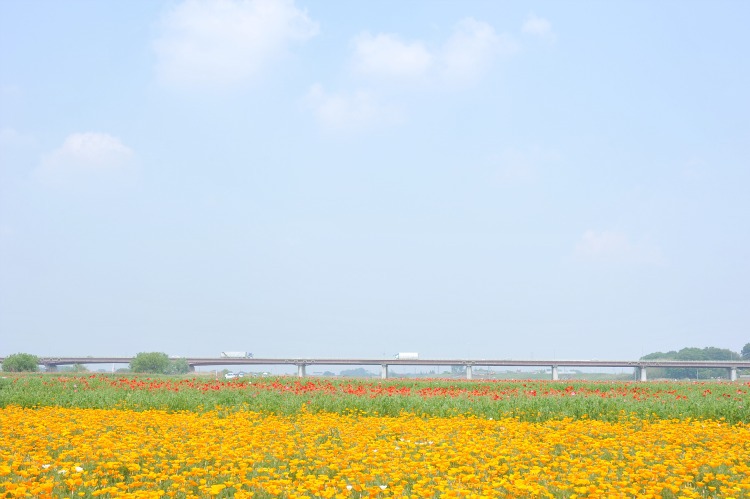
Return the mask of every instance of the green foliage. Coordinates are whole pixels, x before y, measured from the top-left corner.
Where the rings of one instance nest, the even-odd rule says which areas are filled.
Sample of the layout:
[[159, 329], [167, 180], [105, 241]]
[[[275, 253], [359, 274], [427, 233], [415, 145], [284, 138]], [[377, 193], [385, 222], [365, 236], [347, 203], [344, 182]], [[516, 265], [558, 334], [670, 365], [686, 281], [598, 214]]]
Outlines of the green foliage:
[[5, 358], [2, 364], [2, 370], [8, 372], [34, 372], [39, 370], [38, 357], [27, 353], [19, 353], [13, 354]]
[[185, 358], [180, 358], [176, 359], [171, 359], [167, 374], [185, 374], [191, 371], [191, 367], [190, 366]]
[[748, 344], [745, 344], [741, 351], [741, 355], [742, 359], [746, 360], [750, 360], [750, 343], [746, 343]]
[[[641, 357], [641, 360], [678, 360], [689, 361], [722, 360], [726, 361], [739, 360], [741, 355], [728, 349], [722, 349], [714, 347], [707, 347], [702, 349], [693, 347], [691, 348], [684, 348], [679, 351], [659, 352], [655, 352]], [[713, 378], [727, 377], [727, 373], [725, 369], [703, 369], [697, 370], [693, 368], [649, 368], [649, 377], [656, 378], [684, 379]]]
[[[645, 419], [705, 419], [750, 424], [750, 411], [747, 406], [749, 384], [722, 382], [598, 382], [574, 380], [550, 381], [382, 380], [346, 379], [304, 380], [288, 377], [218, 381], [208, 377], [181, 378], [156, 376], [131, 376], [99, 374], [80, 376], [11, 375], [0, 379], [0, 408], [12, 405], [24, 407], [57, 406], [64, 407], [128, 409], [132, 410], [203, 411], [219, 409], [229, 414], [247, 410], [281, 414], [291, 414], [304, 411], [398, 416], [401, 412], [438, 417], [466, 414], [489, 418], [516, 417], [525, 421], [557, 420], [568, 417], [615, 421], [629, 415]], [[323, 386], [323, 390], [308, 390], [317, 385]]]
[[137, 373], [162, 374], [186, 374], [192, 370], [186, 359], [182, 358], [174, 359], [170, 359], [165, 353], [159, 352], [142, 352], [137, 354], [130, 364], [130, 372]]
[[166, 353], [158, 352], [139, 352], [130, 364], [131, 372], [138, 373], [167, 374], [170, 367], [170, 360]]
[[343, 370], [340, 372], [341, 376], [350, 377], [372, 377], [376, 376], [375, 374], [360, 367], [361, 368]]
[[58, 368], [58, 371], [63, 372], [75, 372], [77, 373], [86, 372], [90, 371], [84, 365], [80, 364], [75, 364], [71, 366], [62, 366]]

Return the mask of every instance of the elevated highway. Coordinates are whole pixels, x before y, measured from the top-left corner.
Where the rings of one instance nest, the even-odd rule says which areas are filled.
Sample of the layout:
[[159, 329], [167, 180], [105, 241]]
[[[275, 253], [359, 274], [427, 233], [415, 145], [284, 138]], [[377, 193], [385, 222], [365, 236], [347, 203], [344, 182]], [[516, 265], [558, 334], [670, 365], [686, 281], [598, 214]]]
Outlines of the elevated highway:
[[[261, 366], [286, 365], [296, 365], [298, 376], [305, 377], [307, 366], [361, 366], [372, 365], [381, 367], [381, 378], [388, 378], [388, 366], [465, 366], [467, 379], [471, 379], [473, 367], [529, 367], [550, 368], [553, 381], [559, 379], [559, 367], [578, 367], [587, 368], [598, 367], [633, 368], [637, 380], [647, 381], [647, 368], [690, 368], [697, 369], [720, 368], [727, 369], [729, 379], [733, 381], [737, 379], [737, 369], [750, 369], [750, 360], [738, 361], [677, 361], [655, 360], [524, 360], [502, 359], [404, 359], [382, 358], [275, 358], [189, 357], [185, 359], [192, 369], [198, 366], [256, 365]], [[56, 370], [58, 366], [81, 364], [129, 364], [135, 357], [39, 357], [39, 364], [44, 366], [49, 370]], [[0, 357], [0, 362], [4, 361], [4, 357]]]

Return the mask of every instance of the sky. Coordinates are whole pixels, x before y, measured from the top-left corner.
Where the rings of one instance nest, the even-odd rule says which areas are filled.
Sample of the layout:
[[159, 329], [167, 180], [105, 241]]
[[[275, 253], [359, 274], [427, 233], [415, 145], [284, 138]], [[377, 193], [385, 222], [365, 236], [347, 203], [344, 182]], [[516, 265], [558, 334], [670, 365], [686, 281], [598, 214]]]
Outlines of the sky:
[[388, 357], [400, 352], [418, 352], [421, 358], [634, 360], [650, 352], [712, 346], [739, 351], [750, 339], [750, 127], [750, 4], [743, 1], [584, 2], [410, 1], [354, 2], [259, 0], [93, 2], [1, 0], [0, 5], [0, 356], [23, 351], [41, 356], [128, 356], [153, 351], [183, 356], [218, 356], [221, 351], [248, 351], [259, 357]]

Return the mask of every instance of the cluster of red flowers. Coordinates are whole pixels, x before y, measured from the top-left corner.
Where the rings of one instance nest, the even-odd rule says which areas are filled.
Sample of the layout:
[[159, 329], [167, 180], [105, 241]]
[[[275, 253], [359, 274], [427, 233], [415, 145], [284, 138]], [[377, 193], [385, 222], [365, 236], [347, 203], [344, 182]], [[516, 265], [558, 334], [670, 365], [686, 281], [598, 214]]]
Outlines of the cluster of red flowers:
[[601, 382], [570, 382], [529, 380], [525, 382], [497, 380], [465, 381], [454, 383], [443, 380], [409, 381], [405, 380], [369, 381], [323, 378], [317, 379], [275, 378], [249, 378], [230, 380], [207, 379], [198, 377], [184, 378], [115, 377], [97, 374], [86, 376], [61, 376], [48, 380], [45, 384], [59, 383], [80, 390], [85, 390], [104, 385], [125, 390], [166, 391], [177, 392], [185, 390], [204, 392], [227, 390], [251, 390], [257, 392], [265, 391], [305, 395], [318, 394], [341, 395], [351, 395], [371, 398], [408, 396], [452, 398], [490, 398], [494, 400], [522, 397], [568, 397], [629, 398], [635, 400], [659, 399], [670, 400], [685, 400], [690, 396], [732, 398], [742, 399], [747, 397], [750, 383], [739, 384], [731, 383], [731, 390], [723, 389], [714, 394], [710, 387], [730, 387], [729, 383], [699, 383], [686, 384], [678, 391], [673, 385], [656, 382], [645, 383]]

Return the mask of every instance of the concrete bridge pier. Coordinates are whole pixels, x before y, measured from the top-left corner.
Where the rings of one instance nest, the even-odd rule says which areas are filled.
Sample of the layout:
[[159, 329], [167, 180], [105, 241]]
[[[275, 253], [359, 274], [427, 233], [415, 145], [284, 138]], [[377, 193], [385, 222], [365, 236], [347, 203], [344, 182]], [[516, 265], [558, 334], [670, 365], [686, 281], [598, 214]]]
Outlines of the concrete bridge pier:
[[381, 364], [381, 379], [387, 379], [388, 377], [388, 365], [386, 364]]
[[735, 367], [730, 367], [729, 369], [728, 367], [729, 375], [729, 380], [732, 381], [737, 381], [738, 377], [737, 372], [737, 368]]
[[466, 368], [466, 378], [467, 380], [471, 380], [472, 378], [472, 365], [467, 365]]
[[647, 380], [647, 372], [646, 367], [645, 367], [637, 366], [639, 367], [635, 367], [635, 374], [636, 380], [642, 382], [646, 382]]
[[297, 375], [301, 378], [305, 377], [306, 373], [306, 364], [297, 364], [298, 371]]
[[559, 380], [559, 376], [558, 367], [557, 365], [553, 365], [551, 369], [552, 376], [552, 380], [555, 381]]
[[49, 364], [45, 365], [46, 372], [57, 372], [58, 370], [58, 366], [55, 364]]

